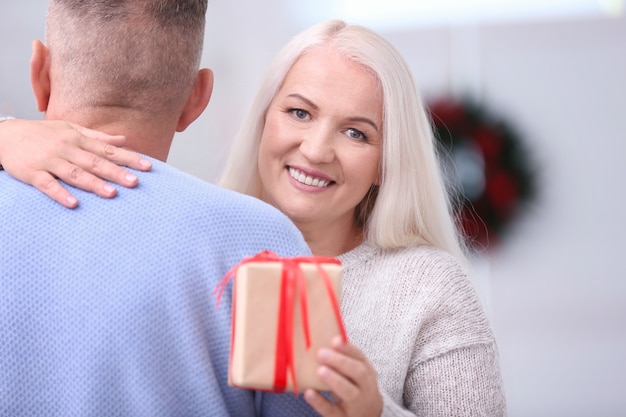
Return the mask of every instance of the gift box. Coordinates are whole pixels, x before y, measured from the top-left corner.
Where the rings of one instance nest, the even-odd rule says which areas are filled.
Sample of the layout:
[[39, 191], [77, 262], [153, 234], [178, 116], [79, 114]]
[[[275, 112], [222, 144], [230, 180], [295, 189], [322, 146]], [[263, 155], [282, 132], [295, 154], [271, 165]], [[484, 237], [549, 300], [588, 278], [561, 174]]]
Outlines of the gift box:
[[269, 251], [244, 260], [231, 270], [216, 289], [217, 294], [223, 292], [230, 278], [234, 276], [229, 373], [229, 386], [275, 392], [292, 391], [297, 394], [299, 389], [311, 388], [322, 391], [329, 389], [317, 377], [318, 362], [317, 355], [320, 348], [330, 347], [332, 339], [338, 335], [347, 340], [339, 309], [339, 300], [342, 269], [340, 262], [336, 258], [314, 257], [281, 258]]

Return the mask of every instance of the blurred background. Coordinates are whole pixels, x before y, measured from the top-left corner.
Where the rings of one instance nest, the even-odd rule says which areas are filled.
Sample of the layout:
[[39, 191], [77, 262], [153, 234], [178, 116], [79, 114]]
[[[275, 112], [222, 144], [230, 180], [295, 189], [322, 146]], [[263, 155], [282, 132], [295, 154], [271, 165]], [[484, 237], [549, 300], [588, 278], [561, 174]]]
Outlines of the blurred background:
[[[369, 26], [388, 38], [408, 60], [423, 98], [428, 102], [469, 97], [477, 106], [494, 114], [515, 132], [515, 138], [528, 152], [529, 171], [536, 183], [535, 197], [513, 214], [507, 230], [482, 251], [476, 262], [476, 281], [491, 318], [499, 344], [510, 417], [626, 416], [626, 279], [624, 253], [625, 216], [626, 144], [626, 20], [624, 0], [461, 0], [413, 1], [325, 0], [210, 0], [203, 63], [214, 70], [216, 81], [212, 102], [198, 121], [176, 138], [168, 163], [210, 182], [216, 178], [239, 122], [247, 110], [268, 61], [289, 38], [311, 24], [333, 17]], [[42, 39], [47, 0], [1, 1], [0, 6], [0, 113], [26, 118], [39, 119], [29, 85], [30, 44], [34, 38]]]

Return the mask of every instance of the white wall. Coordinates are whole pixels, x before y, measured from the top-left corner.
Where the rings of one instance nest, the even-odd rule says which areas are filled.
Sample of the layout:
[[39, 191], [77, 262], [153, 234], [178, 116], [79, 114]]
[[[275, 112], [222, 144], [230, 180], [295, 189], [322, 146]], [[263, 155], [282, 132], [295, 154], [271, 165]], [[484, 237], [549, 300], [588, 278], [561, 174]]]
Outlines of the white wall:
[[626, 416], [626, 276], [623, 265], [626, 199], [623, 194], [626, 166], [621, 160], [626, 151], [626, 19], [616, 20], [570, 21], [458, 29], [395, 33], [388, 35], [407, 57], [423, 90], [428, 93], [455, 91], [460, 69], [447, 52], [457, 47], [460, 35], [472, 38], [459, 41], [477, 54], [466, 69], [471, 73], [478, 66], [479, 80], [469, 80], [468, 88], [479, 92], [484, 102], [519, 127], [540, 164], [541, 194], [537, 204], [500, 249], [491, 255], [490, 310], [498, 336], [511, 416]]
[[626, 200], [623, 194], [626, 166], [620, 159], [626, 152], [626, 134], [624, 119], [626, 108], [626, 18], [621, 20], [533, 25], [485, 30], [484, 53], [486, 71], [485, 96], [508, 109], [525, 129], [542, 162], [543, 196], [535, 214], [493, 261], [492, 279], [496, 328], [500, 334], [504, 371], [507, 379], [512, 409], [525, 410], [517, 415], [626, 416], [626, 275], [623, 262]]
[[[489, 306], [499, 343], [511, 417], [626, 416], [626, 274], [623, 267], [626, 200], [624, 193], [626, 142], [626, 18], [616, 19], [497, 25], [461, 29], [384, 32], [404, 54], [415, 72], [417, 82], [426, 96], [469, 89], [520, 129], [540, 163], [541, 197], [532, 211], [519, 223], [501, 249], [493, 252], [487, 270]], [[303, 26], [292, 18], [288, 7], [279, 0], [259, 2], [248, 0], [210, 1], [204, 64], [217, 72], [214, 98], [202, 118], [175, 141], [169, 163], [207, 180], [214, 178], [237, 124], [247, 108], [262, 71], [278, 48]], [[31, 38], [42, 37], [46, 0], [26, 0], [0, 3], [0, 111], [28, 118], [37, 118], [27, 77]]]

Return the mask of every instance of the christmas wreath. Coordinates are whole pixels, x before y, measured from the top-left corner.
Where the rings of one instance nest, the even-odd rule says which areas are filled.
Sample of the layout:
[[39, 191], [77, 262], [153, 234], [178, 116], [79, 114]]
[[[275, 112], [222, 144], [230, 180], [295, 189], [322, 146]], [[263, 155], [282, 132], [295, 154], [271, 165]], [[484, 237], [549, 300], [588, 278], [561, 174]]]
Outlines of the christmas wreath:
[[474, 249], [489, 248], [498, 243], [512, 222], [535, 196], [536, 192], [535, 170], [530, 162], [529, 153], [513, 128], [503, 120], [495, 117], [485, 108], [470, 99], [441, 99], [432, 102], [428, 105], [436, 137], [440, 146], [440, 152], [446, 177], [451, 184], [450, 191], [459, 226], [468, 238]]

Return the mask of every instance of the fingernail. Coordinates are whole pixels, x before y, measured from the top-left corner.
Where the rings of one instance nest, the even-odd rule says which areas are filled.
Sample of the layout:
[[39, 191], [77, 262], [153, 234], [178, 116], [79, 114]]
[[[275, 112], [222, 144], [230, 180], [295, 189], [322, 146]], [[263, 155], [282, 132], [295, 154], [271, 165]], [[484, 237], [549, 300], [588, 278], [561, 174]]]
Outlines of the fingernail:
[[315, 393], [313, 389], [308, 388], [304, 391], [303, 395], [306, 400], [311, 400], [315, 399]]
[[318, 355], [319, 359], [324, 361], [329, 359], [331, 353], [330, 350], [323, 348], [319, 350]]
[[322, 377], [329, 375], [330, 371], [328, 367], [324, 366], [320, 366], [318, 369], [318, 374], [321, 378]]
[[150, 167], [152, 166], [151, 162], [145, 159], [141, 159], [139, 162], [141, 163], [139, 164], [145, 167]]
[[129, 182], [134, 182], [138, 179], [136, 175], [131, 174], [127, 174], [125, 177], [125, 179]]
[[75, 206], [78, 202], [76, 198], [72, 196], [70, 196], [66, 198], [67, 203], [71, 206]]
[[108, 193], [112, 193], [115, 192], [115, 188], [112, 186], [108, 184], [105, 184], [103, 188], [104, 188], [104, 191]]

